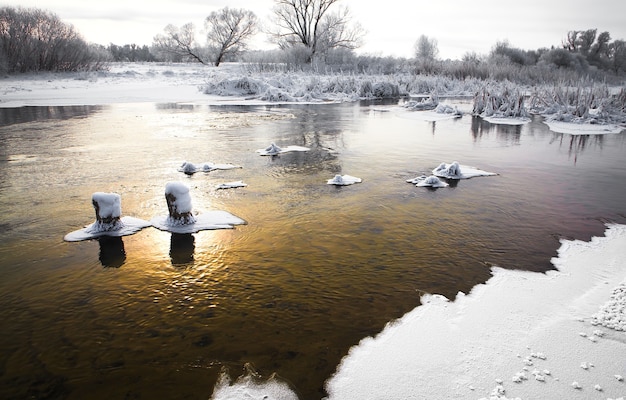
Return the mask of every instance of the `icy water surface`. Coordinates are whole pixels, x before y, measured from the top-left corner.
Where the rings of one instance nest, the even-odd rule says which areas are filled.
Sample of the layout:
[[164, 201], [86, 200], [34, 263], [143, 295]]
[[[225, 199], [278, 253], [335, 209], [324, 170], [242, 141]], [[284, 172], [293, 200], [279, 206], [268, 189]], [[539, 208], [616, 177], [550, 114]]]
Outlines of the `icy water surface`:
[[[543, 272], [550, 267], [561, 237], [585, 239], [603, 233], [605, 221], [626, 222], [626, 148], [624, 135], [574, 136], [551, 133], [538, 116], [526, 126], [494, 126], [472, 117], [431, 123], [408, 118], [364, 104], [309, 106], [232, 107], [151, 104], [95, 107], [0, 108], [0, 321], [0, 398], [76, 399], [151, 398], [209, 399], [221, 369], [240, 376], [247, 364], [266, 377], [275, 372], [292, 385], [302, 400], [323, 398], [323, 384], [352, 345], [417, 306], [422, 292], [441, 293], [451, 298], [488, 279], [490, 265]], [[168, 181], [182, 181], [190, 186], [194, 210], [226, 210], [248, 221], [232, 230], [206, 231], [191, 235], [175, 235], [149, 228], [128, 238], [65, 243], [62, 236], [94, 221], [91, 194], [97, 191], [120, 193], [123, 215], [147, 219], [168, 213], [163, 191]], [[500, 174], [462, 181], [438, 190], [415, 187], [404, 180], [432, 171], [439, 163], [456, 161]], [[238, 164], [243, 168], [187, 176], [176, 171], [183, 161]], [[263, 158], [254, 151], [270, 144], [310, 146], [311, 151]], [[344, 187], [327, 186], [326, 181], [339, 173], [363, 178], [362, 183]], [[248, 187], [216, 191], [217, 184], [239, 179]]]

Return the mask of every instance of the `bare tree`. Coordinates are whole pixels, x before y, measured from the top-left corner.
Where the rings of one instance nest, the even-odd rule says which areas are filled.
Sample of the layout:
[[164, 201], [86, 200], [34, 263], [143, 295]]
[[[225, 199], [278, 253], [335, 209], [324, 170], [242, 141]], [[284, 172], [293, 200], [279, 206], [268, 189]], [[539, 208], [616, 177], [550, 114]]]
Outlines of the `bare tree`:
[[615, 73], [621, 73], [626, 72], [626, 41], [622, 40], [616, 40], [610, 44], [610, 49], [612, 61], [612, 68]]
[[200, 47], [196, 44], [195, 33], [195, 28], [193, 23], [188, 23], [179, 28], [171, 24], [167, 25], [164, 29], [164, 33], [156, 35], [153, 40], [153, 45], [156, 51], [168, 56], [173, 61], [183, 61], [191, 59], [206, 64], [202, 56]]
[[39, 9], [33, 9], [2, 7], [0, 11], [0, 61], [0, 66], [8, 72], [49, 71], [72, 71], [97, 68], [98, 61], [91, 52], [89, 47], [72, 25], [64, 23], [55, 14]]
[[438, 47], [438, 43], [436, 39], [432, 39], [425, 35], [421, 35], [415, 43], [414, 47], [415, 51], [416, 58], [420, 61], [433, 61], [437, 59], [439, 52]]
[[282, 49], [302, 45], [308, 53], [307, 61], [311, 62], [318, 54], [322, 54], [333, 48], [340, 48], [354, 49], [359, 47], [361, 39], [364, 33], [362, 28], [357, 24], [351, 27], [348, 8], [343, 8], [337, 12], [333, 13], [328, 10], [340, 0], [275, 0], [276, 4], [274, 11], [276, 27], [269, 33]]
[[247, 40], [256, 33], [257, 19], [255, 14], [251, 11], [240, 9], [233, 9], [226, 7], [218, 11], [213, 12], [206, 18], [205, 25], [207, 32], [207, 42], [210, 48], [214, 49], [216, 54], [214, 63], [217, 67], [227, 55], [235, 55], [246, 49], [247, 45]]

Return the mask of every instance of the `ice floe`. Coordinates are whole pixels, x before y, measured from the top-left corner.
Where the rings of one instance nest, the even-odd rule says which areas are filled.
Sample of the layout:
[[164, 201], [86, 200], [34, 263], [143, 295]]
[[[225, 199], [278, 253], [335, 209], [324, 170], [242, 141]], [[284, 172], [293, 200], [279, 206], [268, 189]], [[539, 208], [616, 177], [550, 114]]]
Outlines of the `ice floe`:
[[361, 183], [363, 179], [348, 175], [341, 175], [337, 174], [331, 179], [327, 180], [327, 184], [331, 185], [342, 186], [351, 185], [355, 183]]
[[65, 235], [64, 240], [70, 242], [87, 240], [107, 236], [118, 237], [131, 235], [146, 227], [151, 226], [149, 222], [141, 219], [127, 216], [121, 217], [121, 196], [116, 193], [111, 193], [97, 192], [92, 195], [92, 202], [96, 215], [96, 221], [82, 229], [76, 230]]
[[310, 148], [301, 146], [292, 145], [285, 147], [278, 147], [275, 143], [271, 143], [267, 148], [261, 149], [256, 150], [256, 152], [263, 156], [273, 156], [289, 152], [305, 152], [310, 150]]
[[433, 175], [429, 176], [423, 175], [412, 179], [407, 180], [406, 182], [414, 184], [418, 187], [429, 187], [440, 188], [449, 186], [449, 184], [440, 180], [439, 178]]
[[183, 172], [188, 175], [192, 175], [198, 172], [210, 172], [216, 170], [227, 170], [241, 168], [241, 167], [236, 165], [230, 164], [216, 164], [208, 162], [200, 164], [195, 164], [185, 161], [178, 169], [179, 172]]
[[482, 119], [492, 124], [507, 125], [523, 125], [530, 122], [532, 120], [527, 117], [497, 117], [493, 116], [489, 117], [485, 116]]
[[245, 224], [244, 220], [235, 216], [228, 212], [219, 210], [207, 211], [196, 214], [192, 213], [192, 204], [188, 186], [179, 182], [170, 182], [166, 185], [165, 196], [169, 211], [169, 215], [165, 216], [158, 216], [151, 219], [150, 224], [156, 228], [165, 231], [173, 233], [194, 233], [203, 230], [230, 229], [237, 225]]
[[475, 177], [484, 176], [492, 176], [497, 175], [496, 173], [484, 171], [472, 166], [462, 165], [455, 161], [450, 164], [442, 163], [432, 171], [432, 174], [436, 176], [451, 179], [467, 179]]
[[227, 189], [244, 187], [248, 186], [247, 184], [242, 181], [230, 181], [232, 182], [228, 182], [220, 184], [215, 188], [217, 189]]
[[574, 135], [592, 135], [615, 134], [620, 133], [624, 128], [615, 124], [600, 124], [578, 123], [558, 121], [547, 119], [543, 121], [547, 126], [548, 124], [550, 130], [556, 133], [562, 133]]
[[397, 111], [396, 115], [403, 118], [419, 120], [430, 122], [434, 122], [463, 117], [463, 112], [458, 107], [449, 105], [443, 103], [431, 104], [432, 100], [425, 99], [421, 101], [412, 100], [402, 105], [402, 107], [395, 107], [390, 109]]

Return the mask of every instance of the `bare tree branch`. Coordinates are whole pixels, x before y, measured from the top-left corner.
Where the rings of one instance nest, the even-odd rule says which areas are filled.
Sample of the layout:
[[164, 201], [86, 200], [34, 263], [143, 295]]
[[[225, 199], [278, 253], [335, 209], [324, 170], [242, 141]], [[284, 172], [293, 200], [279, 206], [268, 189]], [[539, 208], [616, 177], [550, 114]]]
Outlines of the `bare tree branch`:
[[341, 47], [351, 49], [359, 47], [364, 32], [360, 26], [350, 27], [350, 21], [348, 9], [344, 8], [334, 14], [328, 11], [340, 0], [275, 0], [276, 4], [274, 10], [275, 28], [269, 32], [274, 41], [283, 49], [294, 47], [300, 45], [304, 47], [309, 53], [307, 61], [311, 62], [316, 55], [326, 53], [331, 49]]
[[171, 24], [166, 26], [164, 30], [164, 34], [160, 34], [154, 37], [153, 44], [156, 50], [162, 53], [168, 54], [173, 58], [172, 61], [182, 61], [186, 59], [193, 59], [203, 64], [207, 64], [201, 56], [200, 51], [195, 42], [195, 28], [192, 23], [188, 23], [179, 28]]
[[256, 16], [253, 12], [242, 9], [233, 9], [226, 7], [218, 11], [213, 12], [205, 19], [205, 26], [207, 30], [207, 41], [210, 47], [216, 49], [215, 66], [219, 65], [227, 55], [234, 55], [239, 53], [247, 48], [247, 40], [256, 33], [257, 20]]

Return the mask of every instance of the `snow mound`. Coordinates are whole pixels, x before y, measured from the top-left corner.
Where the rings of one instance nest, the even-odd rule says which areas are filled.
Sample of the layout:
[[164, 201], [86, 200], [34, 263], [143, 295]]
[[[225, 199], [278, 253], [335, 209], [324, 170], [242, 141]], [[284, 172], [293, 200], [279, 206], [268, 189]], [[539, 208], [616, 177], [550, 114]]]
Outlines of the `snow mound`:
[[414, 111], [427, 111], [434, 110], [438, 107], [439, 103], [437, 96], [430, 96], [417, 100], [411, 100], [405, 103], [403, 106], [408, 109]]
[[246, 373], [233, 382], [226, 372], [222, 372], [217, 382], [210, 400], [234, 400], [238, 399], [261, 400], [298, 400], [297, 396], [286, 383], [281, 381], [274, 375], [267, 380], [263, 380], [254, 372], [250, 366], [246, 365]]
[[[594, 325], [599, 325], [618, 331], [626, 331], [626, 283], [623, 283], [615, 288], [610, 296], [610, 300], [600, 307], [600, 311], [592, 316], [592, 321], [590, 322]], [[597, 336], [605, 336], [602, 334], [593, 333]]]
[[188, 175], [192, 175], [198, 172], [210, 172], [216, 170], [225, 170], [241, 168], [242, 167], [231, 164], [216, 164], [208, 162], [200, 164], [195, 164], [185, 161], [178, 169], [179, 172], [183, 172]]
[[438, 188], [445, 187], [449, 186], [449, 184], [440, 180], [439, 178], [433, 175], [429, 176], [423, 175], [406, 181], [409, 183], [415, 184], [418, 187], [431, 187]]
[[442, 163], [431, 172], [434, 176], [446, 178], [451, 179], [467, 179], [475, 177], [484, 176], [493, 176], [498, 174], [481, 170], [471, 166], [461, 165], [455, 161], [450, 164]]
[[301, 146], [292, 145], [285, 147], [278, 147], [275, 143], [271, 143], [267, 148], [255, 150], [262, 156], [273, 156], [289, 152], [305, 152], [310, 150], [310, 148]]
[[82, 229], [76, 230], [65, 235], [64, 240], [72, 242], [92, 239], [104, 236], [108, 236], [119, 237], [131, 235], [146, 227], [150, 226], [149, 222], [133, 217], [121, 217], [121, 195], [114, 193], [95, 192], [92, 196], [92, 201], [96, 214], [96, 221]]
[[336, 175], [331, 179], [327, 180], [327, 184], [332, 185], [340, 186], [344, 186], [351, 185], [355, 183], [361, 183], [362, 179], [353, 176], [347, 175]]

